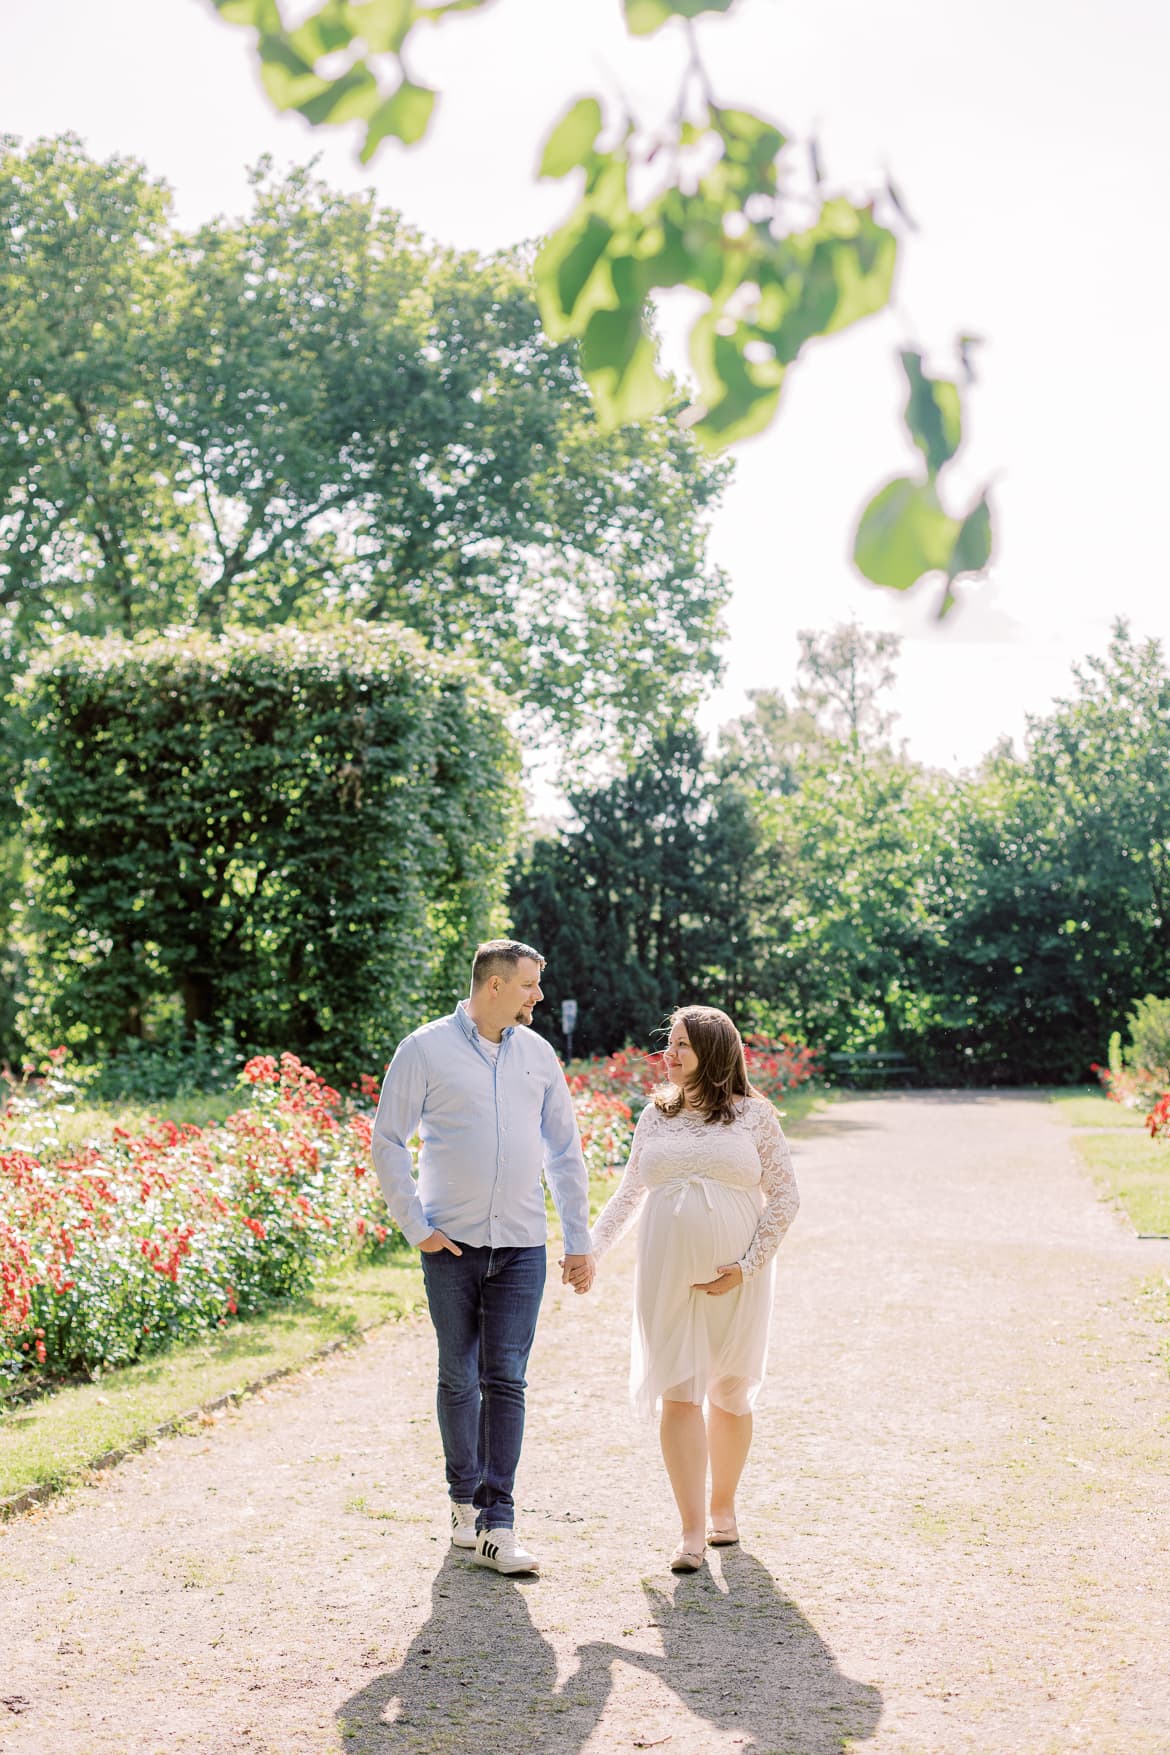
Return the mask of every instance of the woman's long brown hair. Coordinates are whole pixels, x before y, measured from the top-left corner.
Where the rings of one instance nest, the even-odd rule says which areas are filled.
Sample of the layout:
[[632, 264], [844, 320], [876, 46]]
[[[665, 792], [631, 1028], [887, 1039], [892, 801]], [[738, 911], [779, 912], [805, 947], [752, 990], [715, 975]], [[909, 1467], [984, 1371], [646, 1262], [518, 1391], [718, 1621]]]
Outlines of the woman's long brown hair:
[[[760, 1095], [749, 1082], [743, 1043], [732, 1019], [715, 1007], [693, 1005], [678, 1008], [671, 1016], [669, 1026], [671, 1031], [678, 1022], [683, 1025], [697, 1060], [696, 1078], [692, 1093], [694, 1105], [708, 1122], [730, 1123], [738, 1112], [744, 1098]], [[678, 1116], [687, 1101], [681, 1087], [669, 1082], [654, 1093], [653, 1100], [657, 1108], [667, 1116]]]

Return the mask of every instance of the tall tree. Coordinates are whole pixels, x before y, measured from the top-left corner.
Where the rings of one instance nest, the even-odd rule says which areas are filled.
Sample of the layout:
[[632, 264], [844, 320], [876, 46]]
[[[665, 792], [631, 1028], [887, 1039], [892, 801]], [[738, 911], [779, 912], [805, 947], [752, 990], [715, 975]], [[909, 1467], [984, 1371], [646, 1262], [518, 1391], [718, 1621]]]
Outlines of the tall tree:
[[158, 405], [173, 298], [177, 289], [168, 192], [132, 160], [92, 162], [73, 136], [21, 150], [10, 136], [0, 139], [0, 374], [6, 387], [0, 414], [0, 600], [6, 620], [6, 655], [15, 664], [37, 620], [131, 632], [145, 597], [162, 597], [168, 615], [190, 565], [191, 509], [173, 491], [172, 447]]
[[747, 691], [750, 711], [721, 728], [718, 743], [720, 772], [748, 783], [763, 799], [786, 796], [798, 791], [802, 769], [823, 744], [823, 737], [812, 715], [804, 708], [790, 706], [781, 690], [770, 688]]
[[893, 685], [900, 642], [895, 635], [872, 633], [845, 622], [825, 631], [802, 630], [797, 633], [800, 652], [792, 703], [776, 688], [748, 691], [749, 711], [720, 729], [719, 770], [748, 784], [765, 801], [798, 792], [803, 774], [825, 761], [834, 762], [842, 744], [852, 751], [881, 749], [897, 716], [885, 708], [882, 697]]
[[513, 877], [509, 904], [515, 931], [537, 943], [549, 960], [545, 989], [551, 1003], [537, 1025], [558, 1038], [560, 1000], [575, 997], [580, 1009], [575, 1043], [582, 1052], [611, 1050], [630, 1040], [647, 1046], [672, 1006], [690, 1000], [724, 1005], [739, 1017], [748, 998], [757, 951], [751, 924], [758, 835], [744, 790], [719, 779], [705, 762], [699, 737], [685, 729], [663, 737], [630, 771], [602, 787], [571, 795], [576, 824], [560, 836], [540, 839]]
[[805, 711], [827, 735], [845, 742], [853, 749], [877, 746], [887, 739], [896, 716], [879, 704], [879, 698], [895, 684], [895, 665], [902, 643], [897, 635], [869, 631], [850, 621], [826, 630], [800, 630], [797, 636], [800, 650], [795, 696], [795, 709]]
[[1052, 799], [1057, 826], [1072, 879], [1063, 897], [1068, 932], [1092, 982], [1100, 1007], [1118, 1023], [1134, 998], [1148, 990], [1170, 995], [1170, 671], [1159, 640], [1135, 641], [1125, 620], [1116, 621], [1106, 653], [1075, 667], [1075, 691], [1048, 716], [1029, 723], [1028, 765], [1034, 779]]
[[304, 169], [282, 177], [261, 164], [248, 217], [214, 222], [188, 237], [172, 227], [166, 190], [129, 162], [93, 163], [67, 138], [0, 155], [0, 218], [5, 246], [0, 372], [11, 390], [0, 412], [0, 593], [19, 636], [66, 621], [79, 632], [354, 618], [406, 622], [440, 650], [470, 650], [536, 724], [581, 748], [637, 743], [697, 696], [718, 667], [714, 650], [727, 584], [705, 555], [707, 518], [727, 474], [668, 419], [601, 433], [571, 346], [551, 344], [541, 330], [527, 261], [519, 254], [483, 260], [431, 248], [370, 197], [339, 196]]
[[765, 872], [755, 930], [763, 949], [755, 974], [756, 990], [778, 1024], [806, 1040], [834, 1050], [857, 1051], [873, 1045], [912, 1050], [931, 1018], [932, 997], [919, 978], [919, 968], [940, 927], [933, 903], [933, 877], [948, 782], [884, 752], [855, 751], [844, 745], [805, 769], [798, 793], [775, 802], [763, 821], [771, 830], [764, 843]]

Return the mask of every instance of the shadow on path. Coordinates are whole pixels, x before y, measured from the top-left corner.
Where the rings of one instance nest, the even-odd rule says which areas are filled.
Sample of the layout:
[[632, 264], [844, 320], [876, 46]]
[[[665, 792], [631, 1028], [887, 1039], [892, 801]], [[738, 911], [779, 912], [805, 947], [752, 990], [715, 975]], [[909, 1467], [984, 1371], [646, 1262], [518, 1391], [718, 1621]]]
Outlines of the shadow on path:
[[790, 1599], [784, 1597], [763, 1565], [740, 1546], [722, 1551], [723, 1591], [708, 1571], [679, 1579], [663, 1590], [644, 1583], [652, 1625], [661, 1630], [662, 1657], [606, 1645], [583, 1646], [579, 1653], [583, 1674], [594, 1674], [600, 1662], [607, 1669], [618, 1659], [654, 1676], [673, 1692], [690, 1714], [725, 1732], [739, 1732], [746, 1755], [752, 1750], [787, 1755], [839, 1755], [846, 1739], [861, 1741], [875, 1734], [883, 1705], [879, 1689], [844, 1677], [827, 1645]]
[[608, 1676], [596, 1699], [575, 1679], [568, 1688], [558, 1691], [556, 1653], [533, 1625], [525, 1597], [526, 1582], [485, 1575], [474, 1563], [449, 1551], [432, 1585], [432, 1615], [413, 1640], [399, 1668], [376, 1677], [342, 1706], [337, 1715], [345, 1749], [357, 1755], [490, 1755], [524, 1749], [555, 1755], [580, 1749], [595, 1729], [608, 1695]]
[[[617, 1662], [641, 1670], [671, 1691], [689, 1717], [740, 1736], [744, 1753], [774, 1751], [789, 1755], [839, 1755], [846, 1740], [859, 1741], [874, 1735], [883, 1708], [880, 1690], [843, 1676], [824, 1641], [756, 1559], [741, 1548], [722, 1552], [722, 1588], [707, 1570], [659, 1588], [644, 1581], [651, 1626], [659, 1631], [662, 1656], [599, 1640], [579, 1646], [577, 1670], [558, 1689], [554, 1650], [532, 1625], [522, 1584], [484, 1578], [450, 1554], [434, 1582], [432, 1613], [397, 1670], [379, 1676], [345, 1703], [338, 1716], [345, 1747], [359, 1755], [493, 1755], [522, 1748], [550, 1755], [576, 1755], [597, 1728], [609, 1698]], [[665, 1710], [660, 1701], [645, 1703], [649, 1713]]]

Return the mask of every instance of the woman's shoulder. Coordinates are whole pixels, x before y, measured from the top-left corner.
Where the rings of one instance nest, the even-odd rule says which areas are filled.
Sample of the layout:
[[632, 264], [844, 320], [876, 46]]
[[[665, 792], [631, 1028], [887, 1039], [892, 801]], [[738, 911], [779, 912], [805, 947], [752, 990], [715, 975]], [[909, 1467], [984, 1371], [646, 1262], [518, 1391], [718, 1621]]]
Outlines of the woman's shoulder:
[[780, 1112], [768, 1097], [756, 1093], [746, 1097], [743, 1101], [742, 1116], [750, 1124], [758, 1125], [772, 1120], [779, 1124]]

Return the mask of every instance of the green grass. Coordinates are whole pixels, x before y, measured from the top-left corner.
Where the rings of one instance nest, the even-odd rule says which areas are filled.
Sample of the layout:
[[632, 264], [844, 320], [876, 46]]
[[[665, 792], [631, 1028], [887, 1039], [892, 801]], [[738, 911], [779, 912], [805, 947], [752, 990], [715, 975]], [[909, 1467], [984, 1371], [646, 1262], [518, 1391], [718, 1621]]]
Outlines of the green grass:
[[312, 1293], [213, 1336], [102, 1376], [99, 1380], [55, 1389], [29, 1402], [0, 1405], [0, 1500], [33, 1485], [64, 1486], [106, 1451], [123, 1448], [163, 1424], [276, 1371], [298, 1367], [329, 1342], [351, 1337], [373, 1321], [407, 1314], [424, 1302], [417, 1254], [405, 1251], [386, 1262], [349, 1268], [323, 1282]]
[[1078, 1151], [1102, 1191], [1122, 1207], [1138, 1232], [1170, 1235], [1170, 1143], [1152, 1140], [1147, 1136], [1118, 1130], [1114, 1133], [1092, 1135], [1076, 1141]]
[[1139, 1233], [1170, 1233], [1170, 1144], [1149, 1138], [1141, 1113], [1110, 1102], [1101, 1092], [1056, 1092], [1052, 1098], [1063, 1122], [1085, 1132], [1074, 1140], [1078, 1153], [1105, 1197], [1119, 1204]]
[[1071, 1127], [1133, 1131], [1144, 1131], [1144, 1115], [1139, 1110], [1126, 1108], [1108, 1099], [1099, 1087], [1079, 1087], [1075, 1089], [1051, 1092], [1051, 1099], [1058, 1109], [1062, 1121]]

